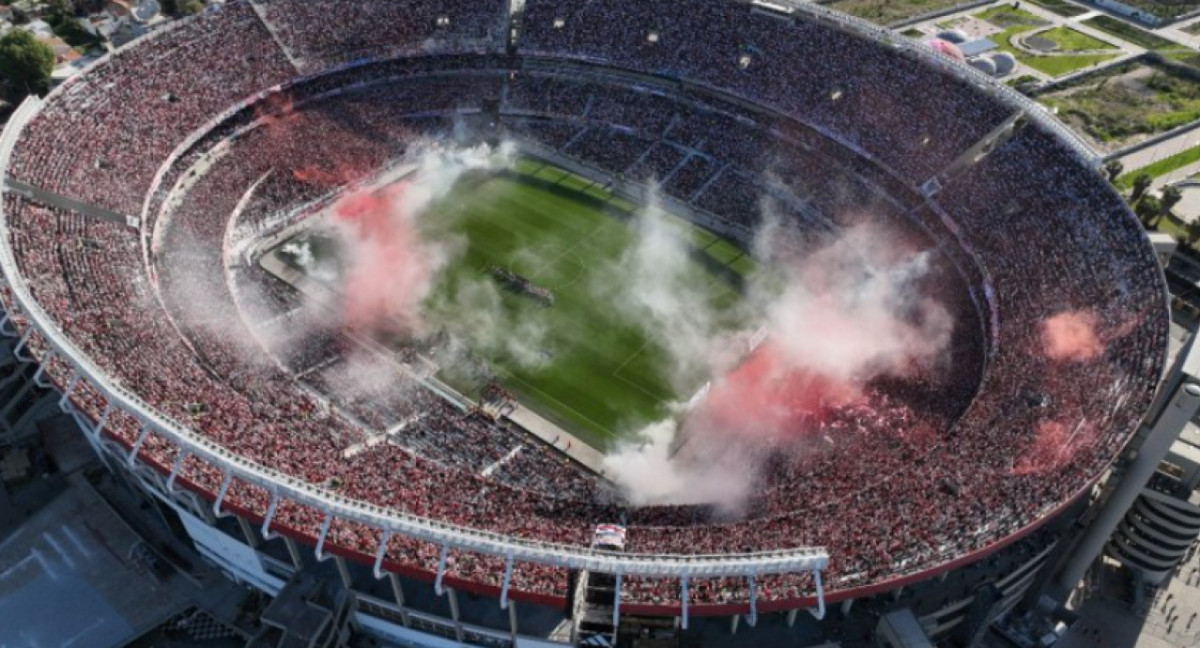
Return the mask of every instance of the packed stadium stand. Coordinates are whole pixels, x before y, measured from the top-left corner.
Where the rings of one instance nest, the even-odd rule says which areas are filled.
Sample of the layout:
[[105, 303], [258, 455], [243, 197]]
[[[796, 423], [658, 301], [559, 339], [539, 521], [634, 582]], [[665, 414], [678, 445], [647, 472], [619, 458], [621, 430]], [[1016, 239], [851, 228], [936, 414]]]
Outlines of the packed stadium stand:
[[[579, 569], [617, 574], [622, 612], [683, 616], [808, 608], [913, 584], [1024, 539], [1086, 492], [1136, 430], [1163, 369], [1168, 321], [1161, 272], [1137, 221], [1095, 169], [1095, 160], [1038, 108], [976, 74], [870, 27], [807, 5], [767, 6], [729, 0], [528, 0], [513, 11], [508, 2], [235, 0], [137, 40], [17, 114], [0, 153], [8, 177], [43, 194], [3, 192], [5, 320], [87, 425], [96, 447], [157, 472], [170, 492], [188, 492], [195, 509], [230, 514], [352, 562], [493, 597], [561, 606]], [[340, 392], [339, 368], [355, 342], [323, 326], [292, 326], [304, 336], [286, 350], [245, 343], [259, 335], [247, 307], [292, 322], [299, 300], [237, 257], [231, 242], [272, 233], [348, 184], [368, 178], [419, 142], [505, 139], [626, 188], [655, 186], [705, 225], [746, 240], [765, 211], [781, 216], [808, 241], [832, 238], [865, 212], [935, 251], [936, 283], [956, 314], [951, 369], [871, 385], [871, 407], [842, 410], [825, 423], [828, 448], [774, 460], [745, 518], [729, 519], [706, 507], [629, 507], [608, 481], [572, 463], [513, 424], [479, 416], [409, 380], [389, 393]], [[1083, 362], [1043, 354], [1040, 322], [1076, 310], [1093, 315], [1106, 348]], [[621, 519], [628, 532], [624, 554], [591, 548], [595, 525]], [[54, 206], [45, 195], [64, 197], [125, 216], [122, 223]]]

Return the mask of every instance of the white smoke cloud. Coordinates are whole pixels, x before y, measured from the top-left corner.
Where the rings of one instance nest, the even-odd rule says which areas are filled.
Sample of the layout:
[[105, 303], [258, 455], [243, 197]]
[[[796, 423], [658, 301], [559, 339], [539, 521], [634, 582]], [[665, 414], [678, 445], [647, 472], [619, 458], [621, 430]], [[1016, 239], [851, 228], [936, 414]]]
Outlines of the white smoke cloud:
[[[772, 263], [751, 279], [746, 299], [765, 313], [766, 339], [753, 358], [732, 372], [712, 372], [709, 392], [695, 409], [641, 430], [632, 441], [619, 444], [606, 458], [605, 468], [633, 504], [683, 504], [709, 500], [727, 512], [740, 508], [761, 478], [761, 463], [772, 445], [804, 442], [803, 431], [791, 429], [820, 417], [820, 408], [845, 404], [860, 394], [871, 380], [884, 375], [904, 375], [944, 360], [955, 322], [945, 307], [923, 293], [922, 283], [930, 271], [929, 253], [905, 250], [877, 226], [861, 225], [848, 228], [839, 237], [807, 253], [777, 245], [784, 237], [777, 222], [768, 218], [754, 244], [759, 259]], [[716, 316], [685, 294], [664, 288], [649, 274], [647, 285], [630, 284], [650, 316], [648, 327], [658, 324], [685, 343], [668, 347], [677, 353], [695, 349], [710, 357], [724, 341], [711, 324]], [[655, 249], [670, 270], [680, 254], [678, 239], [652, 238], [646, 249]], [[670, 456], [679, 429], [688, 436], [683, 452]], [[672, 360], [686, 364], [688, 360], [672, 354]]]
[[652, 423], [641, 429], [634, 437], [621, 441], [603, 460], [604, 473], [620, 487], [627, 501], [634, 506], [665, 504], [712, 504], [724, 513], [736, 513], [750, 495], [758, 466], [758, 455], [752, 448], [707, 446], [703, 448], [689, 447], [688, 454], [703, 453], [704, 461], [684, 461], [673, 458], [674, 442], [682, 424], [678, 416]]
[[663, 372], [676, 390], [694, 389], [718, 365], [729, 359], [721, 352], [729, 347], [727, 324], [737, 314], [716, 310], [711, 302], [712, 292], [705, 284], [709, 277], [697, 271], [697, 263], [691, 258], [693, 247], [688, 237], [690, 233], [681, 223], [662, 210], [652, 194], [645, 208], [639, 212], [634, 223], [635, 237], [631, 247], [615, 263], [592, 275], [592, 292], [596, 299], [610, 302], [637, 325], [645, 335], [668, 355]]
[[894, 241], [872, 226], [858, 224], [790, 270], [785, 291], [767, 308], [770, 337], [787, 356], [786, 365], [860, 385], [879, 375], [903, 375], [942, 358], [953, 332], [954, 320], [944, 306], [921, 292], [920, 282], [930, 271], [930, 251], [897, 256]]
[[[452, 337], [458, 350], [493, 356], [499, 355], [525, 368], [538, 368], [550, 361], [546, 350], [548, 329], [546, 322], [534, 313], [515, 314], [504, 308], [500, 289], [491, 277], [459, 275], [449, 294], [436, 297], [426, 304], [427, 309]], [[446, 362], [454, 361], [448, 356]]]

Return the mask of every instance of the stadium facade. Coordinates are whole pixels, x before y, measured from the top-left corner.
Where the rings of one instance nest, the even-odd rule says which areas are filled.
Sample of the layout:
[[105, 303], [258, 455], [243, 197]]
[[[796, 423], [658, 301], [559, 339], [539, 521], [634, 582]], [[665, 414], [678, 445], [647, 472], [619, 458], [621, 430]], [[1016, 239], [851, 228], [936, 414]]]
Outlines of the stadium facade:
[[[759, 632], [764, 641], [837, 632], [829, 619], [878, 619], [864, 642], [973, 644], [992, 619], [1021, 602], [1067, 549], [1064, 533], [1151, 410], [1149, 439], [1176, 435], [1197, 408], [1180, 365], [1152, 408], [1166, 359], [1168, 316], [1161, 267], [1137, 220], [1098, 173], [1095, 154], [1035, 103], [896, 35], [810, 4], [724, 2], [366, 2], [351, 16], [336, 1], [268, 0], [222, 5], [134, 42], [13, 115], [0, 142], [3, 190], [4, 329], [35, 385], [53, 386], [103, 463], [155, 501], [204, 557], [236, 580], [276, 596], [279, 633], [328, 646], [356, 631], [399, 644], [544, 646], [668, 635]], [[299, 370], [245, 382], [230, 366], [240, 353], [180, 315], [175, 259], [189, 259], [217, 277], [209, 315], [229, 316], [237, 306], [231, 279], [254, 275], [253, 267], [228, 267], [225, 246], [239, 226], [270, 236], [278, 213], [296, 214], [329, 190], [308, 177], [386, 164], [414, 133], [466, 143], [512, 138], [526, 152], [636, 200], [647, 196], [652, 177], [671, 210], [746, 242], [764, 203], [816, 237], [844, 228], [840, 215], [863, 207], [934, 244], [961, 305], [966, 372], [938, 397], [965, 402], [937, 440], [869, 455], [847, 451], [795, 489], [764, 496], [763, 516], [729, 524], [674, 511], [628, 512], [626, 550], [595, 547], [593, 530], [616, 514], [613, 505], [553, 496], [561, 482], [588, 493], [594, 476], [535, 477], [551, 463], [537, 463], [506, 481], [458, 472], [456, 450], [435, 448], [426, 456], [385, 444], [377, 455], [347, 451], [346, 437], [374, 449], [370, 436], [293, 385]], [[1046, 358], [1038, 332], [1051, 315], [1084, 312], [1105, 347], [1084, 357]], [[1129, 537], [1163, 512], [1147, 499], [1121, 529]], [[367, 129], [378, 148], [338, 141], [347, 124]], [[851, 482], [861, 487], [852, 506], [837, 498]], [[320, 622], [289, 625], [298, 608]], [[194, 228], [176, 239], [172, 223]]]

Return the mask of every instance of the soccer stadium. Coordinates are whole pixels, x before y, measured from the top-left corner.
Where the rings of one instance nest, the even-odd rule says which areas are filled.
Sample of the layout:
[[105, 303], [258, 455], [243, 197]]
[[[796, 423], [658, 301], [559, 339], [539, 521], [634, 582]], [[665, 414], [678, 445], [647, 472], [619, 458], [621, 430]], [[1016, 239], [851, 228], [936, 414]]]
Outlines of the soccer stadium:
[[[469, 645], [550, 646], [618, 638], [630, 622], [683, 632], [716, 617], [755, 628], [760, 616], [819, 623], [833, 608], [1014, 561], [1046, 560], [1060, 513], [1078, 507], [1138, 429], [1165, 369], [1169, 318], [1162, 268], [1138, 220], [1098, 171], [1095, 154], [1038, 105], [973, 69], [894, 33], [809, 3], [726, 0], [231, 0], [132, 42], [13, 114], [0, 143], [4, 331], [81, 426], [109, 469], [130, 475], [173, 509], [200, 551], [238, 581], [275, 594], [306, 563], [356, 587], [358, 621], [411, 646], [430, 636]], [[1025, 590], [994, 593], [1010, 606]]]

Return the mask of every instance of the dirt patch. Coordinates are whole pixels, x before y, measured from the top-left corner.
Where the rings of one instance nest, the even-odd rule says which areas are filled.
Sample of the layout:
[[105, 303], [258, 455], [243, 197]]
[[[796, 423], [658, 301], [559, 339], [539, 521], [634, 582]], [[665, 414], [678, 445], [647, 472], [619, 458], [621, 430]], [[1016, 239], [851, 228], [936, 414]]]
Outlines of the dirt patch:
[[954, 19], [938, 25], [939, 29], [955, 29], [960, 30], [967, 35], [969, 40], [976, 40], [981, 38], [985, 38], [1002, 31], [1002, 29], [986, 21], [973, 16], [967, 16]]
[[1037, 52], [1042, 53], [1052, 52], [1058, 49], [1058, 44], [1054, 40], [1038, 35], [1033, 35], [1022, 40], [1022, 44], [1026, 47]]

